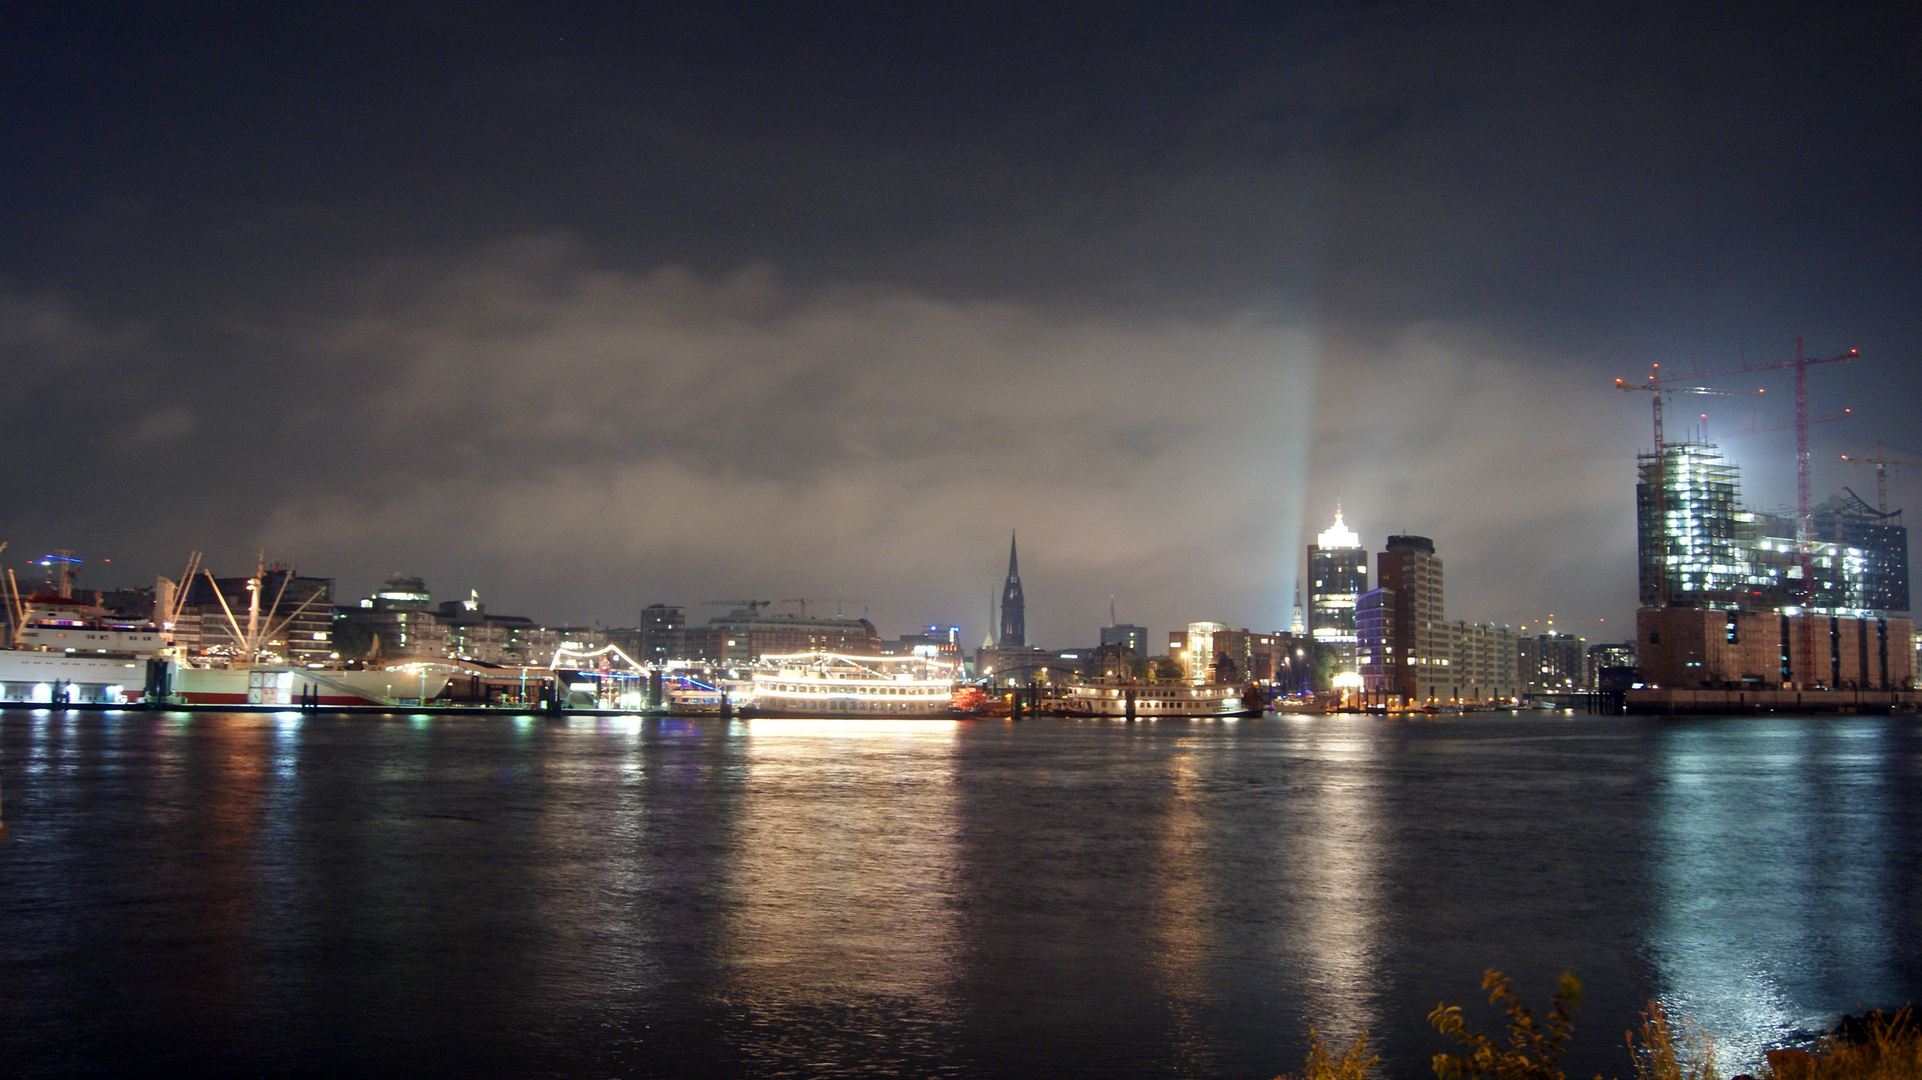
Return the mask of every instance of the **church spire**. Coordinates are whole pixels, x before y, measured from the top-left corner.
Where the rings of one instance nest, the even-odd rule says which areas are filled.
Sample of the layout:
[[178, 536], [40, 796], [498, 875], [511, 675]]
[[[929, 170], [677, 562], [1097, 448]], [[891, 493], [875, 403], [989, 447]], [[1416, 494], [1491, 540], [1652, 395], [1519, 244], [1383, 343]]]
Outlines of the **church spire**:
[[1025, 645], [1025, 625], [1024, 598], [1018, 570], [1017, 551], [1014, 535], [1011, 531], [1010, 551], [1008, 575], [1002, 593], [999, 644], [1004, 647]]

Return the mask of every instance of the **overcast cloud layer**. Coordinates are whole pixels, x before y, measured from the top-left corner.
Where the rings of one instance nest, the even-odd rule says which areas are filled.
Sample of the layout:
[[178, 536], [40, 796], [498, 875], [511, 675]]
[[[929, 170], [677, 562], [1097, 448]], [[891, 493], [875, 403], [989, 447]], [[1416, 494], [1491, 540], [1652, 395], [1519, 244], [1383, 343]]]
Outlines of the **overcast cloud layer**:
[[[891, 635], [926, 621], [960, 622], [978, 643], [1012, 528], [1020, 530], [1032, 636], [1055, 646], [1087, 643], [1109, 608], [1159, 631], [1199, 618], [1270, 630], [1286, 624], [1302, 547], [1341, 503], [1371, 549], [1401, 529], [1433, 536], [1447, 564], [1449, 617], [1561, 626], [1612, 637], [1633, 605], [1632, 454], [1648, 441], [1647, 401], [1607, 389], [1651, 363], [1713, 366], [1862, 347], [1865, 360], [1814, 376], [1816, 412], [1854, 408], [1856, 420], [1817, 428], [1817, 493], [1874, 483], [1836, 460], [1878, 440], [1915, 449], [1922, 344], [1916, 20], [1873, 12], [1823, 20], [1804, 8], [1449, 4], [841, 12], [476, 5], [160, 18], [109, 7], [52, 9], [0, 40], [1, 138], [0, 353], [17, 411], [1, 433], [4, 558], [78, 548], [97, 586], [151, 580], [198, 548], [231, 573], [263, 550], [360, 595], [393, 570], [422, 573], [443, 598], [478, 589], [494, 610], [625, 625], [646, 602], [848, 595]], [[1786, 435], [1726, 438], [1757, 504], [1793, 499]], [[1710, 434], [1785, 421], [1783, 379], [1766, 399], [1711, 399]]]

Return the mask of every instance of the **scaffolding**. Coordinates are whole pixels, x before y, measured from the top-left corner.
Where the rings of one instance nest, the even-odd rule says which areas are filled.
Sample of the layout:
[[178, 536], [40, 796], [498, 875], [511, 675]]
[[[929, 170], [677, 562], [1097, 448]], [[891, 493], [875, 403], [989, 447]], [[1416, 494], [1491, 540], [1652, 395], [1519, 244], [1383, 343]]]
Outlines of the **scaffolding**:
[[1638, 454], [1637, 512], [1640, 601], [1642, 607], [1734, 608], [1746, 599], [1748, 570], [1738, 535], [1739, 470], [1724, 460], [1718, 448], [1706, 442], [1680, 442], [1665, 444], [1658, 453]]

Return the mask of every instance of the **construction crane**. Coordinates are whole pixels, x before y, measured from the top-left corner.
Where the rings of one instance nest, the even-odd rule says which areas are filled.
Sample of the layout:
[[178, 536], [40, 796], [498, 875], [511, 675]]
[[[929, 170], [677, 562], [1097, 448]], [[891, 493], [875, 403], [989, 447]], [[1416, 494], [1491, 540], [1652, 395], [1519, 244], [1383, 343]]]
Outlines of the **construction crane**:
[[852, 603], [857, 604], [867, 604], [867, 600], [856, 598], [834, 597], [817, 597], [813, 598], [786, 598], [779, 602], [786, 604], [795, 604], [799, 606], [799, 613], [801, 617], [807, 617], [807, 603], [835, 603], [837, 607], [836, 618], [843, 617], [843, 611], [840, 605]]
[[1698, 385], [1675, 385], [1662, 379], [1658, 363], [1645, 383], [1631, 383], [1619, 378], [1615, 380], [1616, 389], [1627, 391], [1646, 391], [1652, 393], [1653, 434], [1655, 448], [1658, 459], [1665, 444], [1664, 421], [1664, 395], [1683, 394], [1718, 396], [1739, 396], [1751, 393], [1761, 394], [1766, 392], [1760, 389], [1752, 392], [1724, 390]]
[[765, 600], [709, 600], [700, 602], [702, 606], [715, 606], [739, 608], [746, 608], [753, 614], [757, 614], [760, 609], [769, 606], [773, 602]]
[[[1737, 437], [1790, 429], [1797, 426], [1794, 421], [1762, 426], [1752, 416], [1752, 425], [1747, 429], [1732, 433], [1732, 437]], [[1808, 427], [1818, 424], [1847, 420], [1852, 418], [1852, 409], [1845, 408], [1842, 412], [1808, 419], [1806, 423]]]
[[[1849, 361], [1860, 357], [1860, 350], [1853, 348], [1842, 354], [1826, 358], [1805, 357], [1803, 340], [1797, 337], [1795, 358], [1758, 364], [1744, 363], [1737, 367], [1686, 377], [1691, 381], [1703, 381], [1732, 375], [1791, 369], [1794, 381], [1798, 496], [1797, 541], [1806, 565], [1811, 506], [1810, 491], [1810, 465], [1808, 436], [1807, 369], [1816, 365]], [[1809, 582], [1808, 569], [1804, 564], [1804, 583]]]
[[1878, 442], [1875, 447], [1875, 454], [1870, 457], [1852, 457], [1842, 454], [1842, 461], [1854, 465], [1873, 465], [1876, 471], [1878, 499], [1877, 512], [1886, 516], [1888, 512], [1887, 501], [1887, 475], [1889, 467], [1922, 465], [1922, 459], [1885, 457], [1884, 445]]

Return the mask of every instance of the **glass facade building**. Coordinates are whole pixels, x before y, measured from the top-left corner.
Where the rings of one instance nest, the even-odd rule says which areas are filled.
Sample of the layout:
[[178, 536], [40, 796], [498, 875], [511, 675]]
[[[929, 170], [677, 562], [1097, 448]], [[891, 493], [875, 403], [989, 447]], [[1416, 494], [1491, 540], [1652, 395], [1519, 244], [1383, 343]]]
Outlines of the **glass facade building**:
[[1792, 514], [1739, 509], [1739, 471], [1710, 443], [1680, 443], [1667, 446], [1659, 462], [1654, 454], [1640, 454], [1637, 492], [1640, 605], [1739, 610], [1782, 610], [1832, 616], [1869, 617], [1909, 611], [1908, 540], [1899, 512], [1879, 513], [1849, 491], [1831, 498], [1811, 513], [1807, 589]]
[[1338, 654], [1337, 672], [1357, 672], [1356, 600], [1368, 587], [1367, 553], [1355, 532], [1346, 525], [1338, 508], [1333, 526], [1317, 536], [1317, 542], [1308, 548], [1309, 582], [1308, 628], [1316, 645], [1332, 646]]

